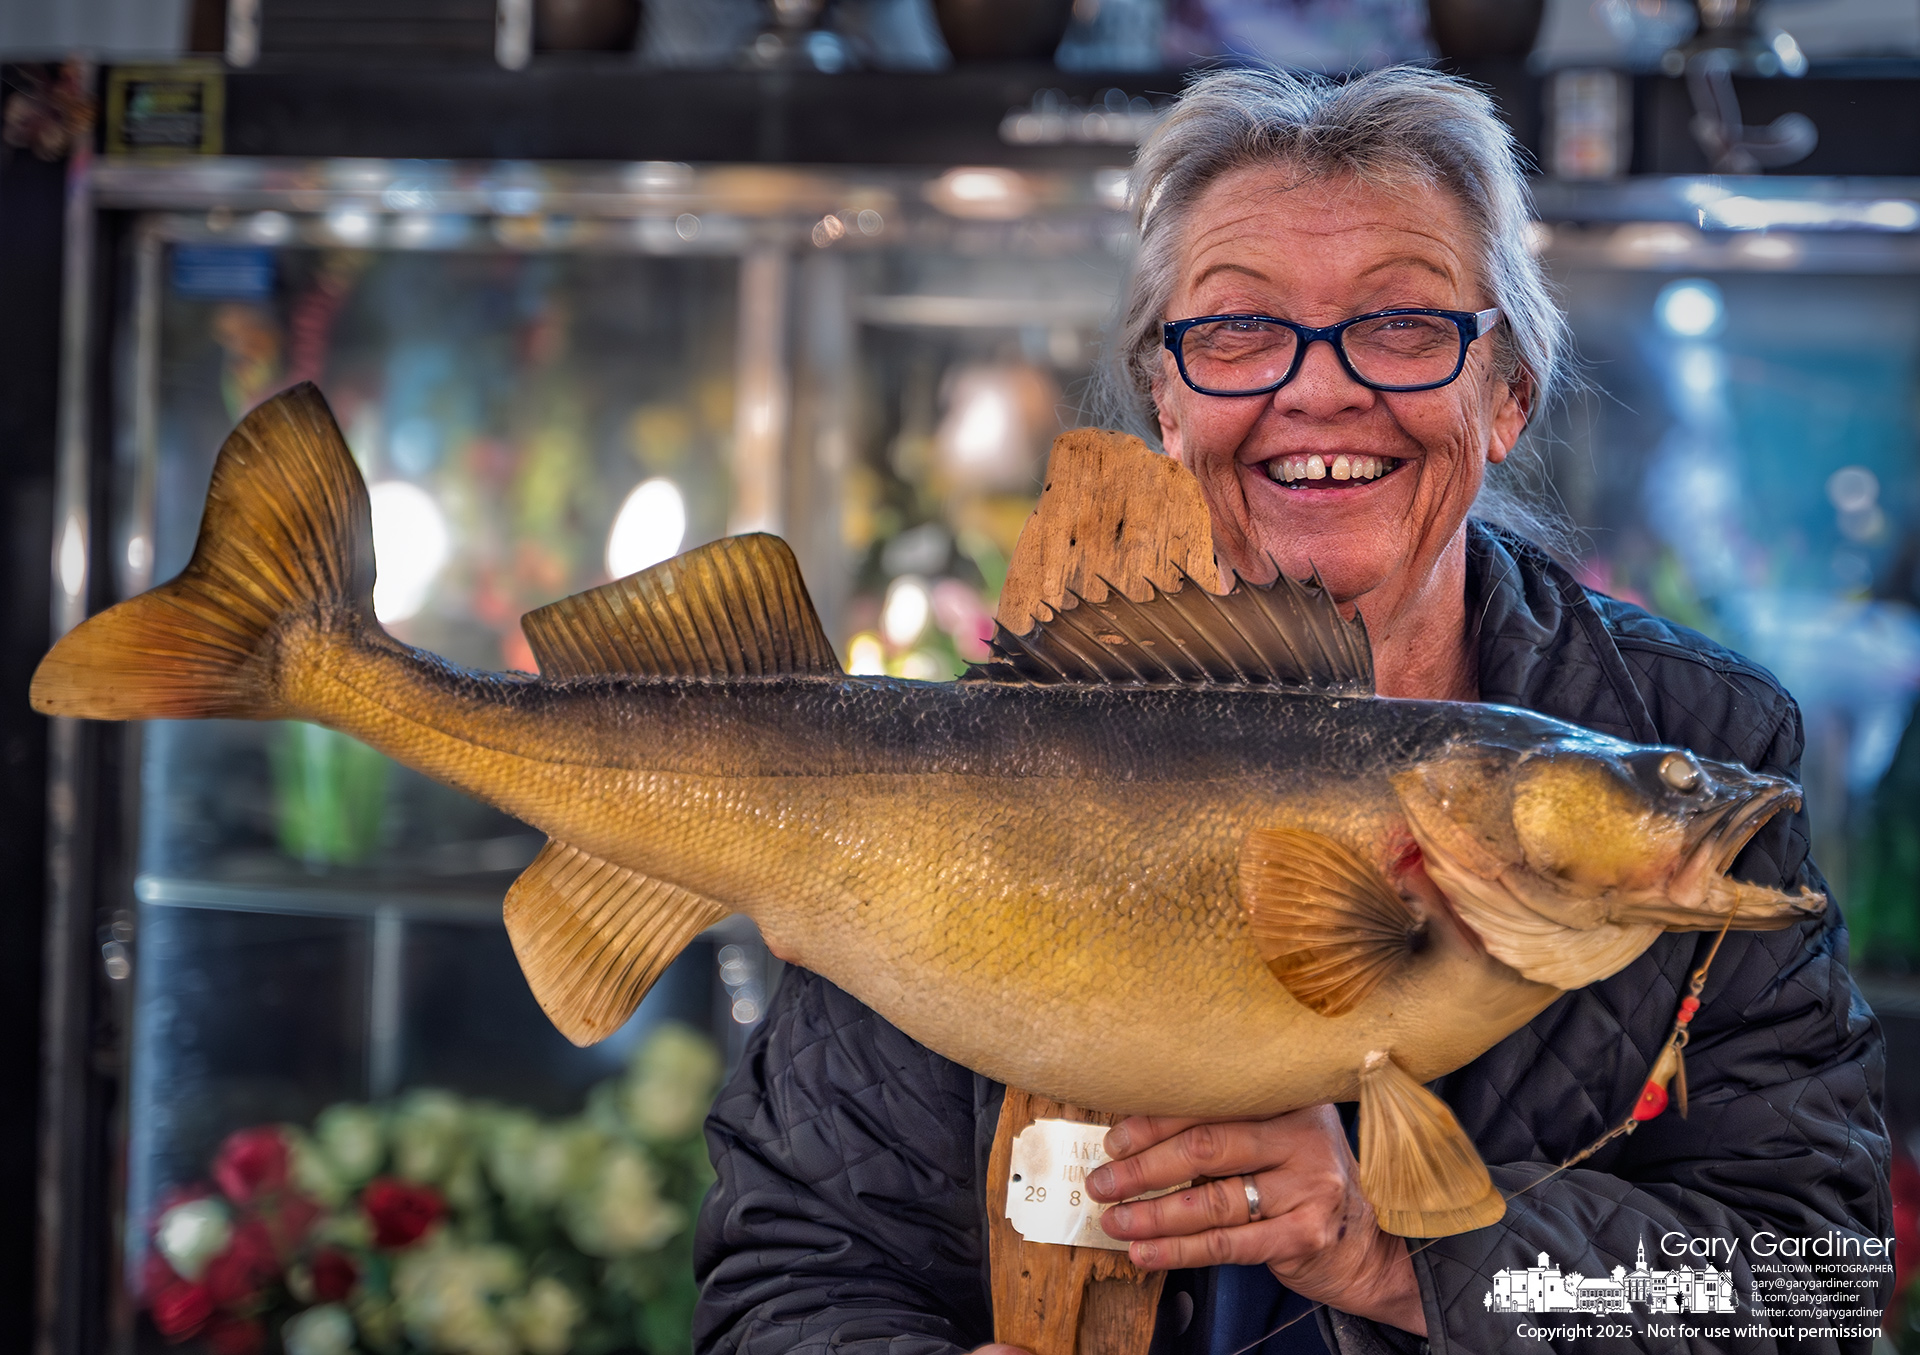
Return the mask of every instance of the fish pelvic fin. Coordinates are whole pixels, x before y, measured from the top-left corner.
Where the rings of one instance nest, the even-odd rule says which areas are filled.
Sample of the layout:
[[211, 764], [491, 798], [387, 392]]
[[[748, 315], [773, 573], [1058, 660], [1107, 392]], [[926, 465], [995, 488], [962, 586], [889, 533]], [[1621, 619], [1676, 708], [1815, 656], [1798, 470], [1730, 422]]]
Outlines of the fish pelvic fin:
[[1397, 1064], [1386, 1050], [1368, 1053], [1360, 1077], [1359, 1142], [1360, 1186], [1384, 1232], [1407, 1237], [1442, 1237], [1489, 1226], [1504, 1217], [1506, 1205], [1478, 1152], [1449, 1107]]
[[31, 704], [42, 714], [103, 719], [206, 718], [278, 718], [290, 714], [275, 691], [271, 636], [289, 614], [316, 615], [325, 625], [358, 624], [377, 630], [371, 607], [375, 572], [369, 495], [325, 400], [312, 383], [301, 383], [257, 407], [230, 433], [216, 460], [198, 540], [189, 564], [178, 577], [93, 617], [65, 635], [39, 665], [31, 685]]
[[1337, 1017], [1354, 1007], [1390, 974], [1407, 964], [1426, 941], [1425, 921], [1378, 872], [1343, 845], [1318, 833], [1285, 828], [1254, 828], [1243, 842], [1238, 869], [1239, 885], [1254, 941], [1269, 969], [1297, 1001], [1322, 1016]]
[[839, 676], [842, 671], [811, 602], [793, 552], [778, 536], [752, 533], [717, 541], [635, 574], [543, 607], [524, 616], [521, 624], [544, 677], [552, 679], [609, 676], [741, 679], [796, 674]]
[[513, 948], [536, 999], [557, 1028], [575, 1045], [588, 1046], [619, 1030], [660, 975], [696, 935], [733, 911], [691, 892], [619, 866], [557, 840], [551, 839], [509, 890], [503, 915]]

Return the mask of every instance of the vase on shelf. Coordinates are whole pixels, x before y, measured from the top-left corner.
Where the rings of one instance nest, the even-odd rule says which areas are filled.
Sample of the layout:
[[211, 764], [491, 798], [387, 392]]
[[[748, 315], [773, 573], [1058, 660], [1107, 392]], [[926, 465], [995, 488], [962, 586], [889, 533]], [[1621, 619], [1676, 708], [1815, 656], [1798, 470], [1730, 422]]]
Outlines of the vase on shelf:
[[1073, 13], [1073, 0], [934, 0], [933, 6], [938, 26], [955, 62], [998, 61], [1051, 61], [1065, 33]]
[[1428, 0], [1430, 33], [1441, 56], [1456, 61], [1523, 59], [1531, 52], [1542, 24], [1545, 0]]

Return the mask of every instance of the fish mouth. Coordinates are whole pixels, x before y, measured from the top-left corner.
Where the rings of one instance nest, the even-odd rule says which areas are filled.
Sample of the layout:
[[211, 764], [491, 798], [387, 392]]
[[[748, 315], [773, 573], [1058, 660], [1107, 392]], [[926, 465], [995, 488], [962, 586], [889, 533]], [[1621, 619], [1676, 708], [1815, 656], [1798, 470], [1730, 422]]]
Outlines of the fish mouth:
[[1491, 777], [1477, 802], [1415, 769], [1394, 779], [1410, 831], [1425, 855], [1427, 872], [1486, 950], [1530, 979], [1565, 989], [1582, 987], [1623, 969], [1664, 931], [1777, 930], [1823, 911], [1827, 897], [1804, 887], [1791, 891], [1735, 880], [1725, 874], [1746, 845], [1781, 810], [1800, 805], [1800, 789], [1786, 780], [1723, 764], [1703, 764], [1709, 801], [1691, 815], [1673, 867], [1663, 879], [1636, 886], [1584, 887], [1539, 870], [1528, 861], [1510, 827], [1491, 819], [1460, 818], [1460, 810], [1476, 808], [1492, 816], [1509, 801]]
[[1655, 905], [1637, 908], [1638, 915], [1660, 912], [1671, 928], [1699, 927], [1704, 920], [1733, 918], [1732, 925], [1745, 929], [1777, 929], [1819, 912], [1826, 906], [1826, 896], [1804, 888], [1794, 893], [1738, 881], [1727, 875], [1735, 860], [1761, 829], [1782, 812], [1797, 812], [1804, 801], [1799, 787], [1783, 778], [1747, 772], [1748, 794], [1706, 814], [1697, 822], [1698, 840], [1665, 891], [1672, 913]]

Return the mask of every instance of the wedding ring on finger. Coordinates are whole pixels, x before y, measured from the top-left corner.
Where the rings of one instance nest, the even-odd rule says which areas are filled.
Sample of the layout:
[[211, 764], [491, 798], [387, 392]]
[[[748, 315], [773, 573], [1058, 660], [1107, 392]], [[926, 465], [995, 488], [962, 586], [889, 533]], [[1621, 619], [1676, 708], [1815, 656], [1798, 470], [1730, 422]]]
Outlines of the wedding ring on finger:
[[1257, 1221], [1261, 1218], [1261, 1197], [1252, 1174], [1242, 1177], [1249, 1213], [1249, 1223]]

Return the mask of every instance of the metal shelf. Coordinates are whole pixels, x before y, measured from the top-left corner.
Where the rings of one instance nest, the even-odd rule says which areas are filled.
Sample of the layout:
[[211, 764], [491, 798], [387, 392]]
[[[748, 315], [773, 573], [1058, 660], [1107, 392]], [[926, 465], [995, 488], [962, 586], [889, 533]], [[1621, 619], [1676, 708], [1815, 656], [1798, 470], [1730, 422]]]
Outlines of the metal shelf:
[[[356, 888], [324, 885], [246, 884], [142, 874], [135, 879], [134, 894], [146, 906], [197, 908], [249, 913], [374, 919], [389, 918], [418, 922], [454, 922], [498, 926], [508, 882], [495, 889], [435, 890], [430, 883], [389, 884]], [[757, 940], [758, 932], [745, 914], [734, 914], [701, 933], [701, 939], [721, 943]]]

